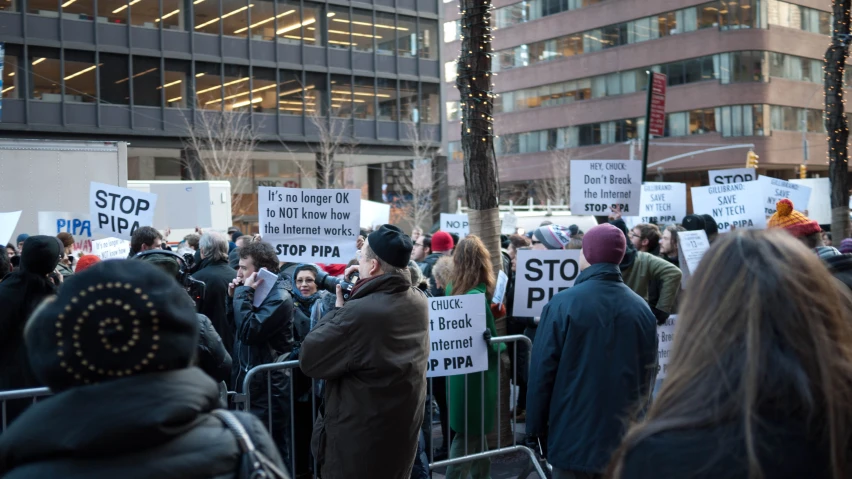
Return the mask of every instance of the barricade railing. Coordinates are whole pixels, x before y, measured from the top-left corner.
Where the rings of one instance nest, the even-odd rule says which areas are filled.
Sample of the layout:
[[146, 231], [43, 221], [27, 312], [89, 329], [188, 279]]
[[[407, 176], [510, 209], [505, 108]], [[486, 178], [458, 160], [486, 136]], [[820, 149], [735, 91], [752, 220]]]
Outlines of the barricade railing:
[[[478, 436], [483, 443], [477, 452], [471, 452], [465, 439], [463, 455], [435, 461], [435, 442], [432, 437], [434, 421], [434, 409], [431, 404], [435, 395], [434, 380], [449, 381], [449, 377], [441, 378], [429, 378], [429, 399], [426, 405], [428, 409], [428, 437], [425, 438], [428, 449], [427, 458], [430, 470], [513, 453], [522, 453], [530, 459], [531, 466], [528, 471], [534, 471], [542, 478], [546, 477], [543, 469], [534, 451], [525, 445], [518, 443], [517, 418], [517, 404], [512, 409], [513, 413], [510, 419], [512, 438], [511, 444], [504, 444], [501, 432], [503, 424], [501, 412], [503, 408], [503, 400], [500, 391], [503, 375], [500, 359], [498, 359], [497, 374], [497, 408], [487, 413], [496, 415], [496, 448], [488, 447], [485, 430], [486, 400], [485, 373], [481, 373], [480, 397], [480, 424], [482, 428]], [[272, 372], [283, 372], [289, 377], [288, 384], [289, 422], [284, 433], [289, 439], [289, 458], [284, 458], [292, 475], [297, 476], [297, 466], [305, 466], [297, 461], [296, 440], [296, 399], [294, 392], [293, 370], [299, 366], [299, 361], [293, 360], [284, 362], [260, 365], [248, 370], [242, 384], [242, 393], [237, 393], [233, 398], [234, 403], [240, 408], [248, 412], [251, 408], [252, 395], [250, 385], [259, 374], [266, 374], [266, 384], [267, 414], [264, 422], [270, 431], [273, 431], [273, 412]], [[492, 338], [492, 344], [505, 344], [514, 349], [514, 357], [518, 358], [518, 350], [519, 344], [531, 350], [531, 340], [523, 335], [512, 335]], [[316, 422], [317, 414], [317, 380], [311, 380], [310, 402], [311, 406], [311, 430]], [[468, 430], [468, 400], [465, 400], [464, 418], [465, 424], [464, 438], [471, 437]], [[512, 370], [512, 383], [518, 386], [518, 361], [514, 360]], [[312, 457], [314, 478], [317, 473], [316, 459]], [[465, 376], [465, 399], [469, 397], [467, 389], [468, 381]], [[521, 367], [529, 368], [529, 355], [527, 361]], [[450, 387], [447, 383], [446, 396], [450, 395]], [[444, 444], [449, 454], [450, 444]], [[449, 406], [445, 416], [450, 417]], [[517, 397], [513, 392], [511, 398]]]
[[46, 387], [36, 388], [5, 391], [0, 391], [0, 433], [5, 431], [9, 422], [8, 417], [9, 413], [8, 409], [8, 401], [16, 401], [31, 400], [31, 404], [35, 404], [39, 398], [51, 395], [51, 391]]

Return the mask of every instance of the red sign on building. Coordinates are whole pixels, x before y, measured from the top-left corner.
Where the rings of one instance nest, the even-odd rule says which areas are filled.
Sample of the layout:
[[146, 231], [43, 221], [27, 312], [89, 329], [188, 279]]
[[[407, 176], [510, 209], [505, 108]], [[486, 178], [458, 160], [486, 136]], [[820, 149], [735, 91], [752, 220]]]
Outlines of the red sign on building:
[[661, 136], [665, 135], [665, 125], [666, 121], [665, 108], [666, 99], [667, 77], [665, 74], [657, 73], [652, 73], [650, 81], [651, 89], [649, 96], [649, 131], [650, 135]]

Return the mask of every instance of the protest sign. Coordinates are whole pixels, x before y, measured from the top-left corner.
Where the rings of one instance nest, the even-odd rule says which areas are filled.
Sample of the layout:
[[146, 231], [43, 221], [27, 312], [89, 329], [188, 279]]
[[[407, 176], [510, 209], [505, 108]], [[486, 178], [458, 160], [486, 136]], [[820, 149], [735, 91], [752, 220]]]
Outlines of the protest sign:
[[431, 347], [426, 377], [437, 377], [466, 374], [488, 370], [488, 346], [482, 335], [487, 328], [486, 319], [486, 301], [484, 293], [468, 295], [452, 296], [429, 299], [429, 336]]
[[360, 226], [363, 228], [373, 228], [390, 223], [390, 205], [382, 203], [365, 200], [360, 200]]
[[667, 369], [674, 342], [674, 335], [677, 319], [677, 315], [671, 315], [664, 324], [657, 327], [658, 341], [658, 359], [659, 371], [657, 375], [657, 381], [661, 380], [665, 378], [667, 374]]
[[806, 209], [810, 199], [811, 191], [810, 187], [766, 176], [761, 176], [757, 181], [761, 184], [764, 192], [765, 204], [765, 215], [770, 216], [776, 212], [776, 203], [783, 198], [788, 198], [793, 202], [794, 208], [801, 211]]
[[[0, 245], [4, 246], [10, 243], [11, 238], [14, 231], [20, 218], [22, 211], [16, 211], [14, 212], [0, 212]], [[5, 250], [3, 252], [5, 255]]]
[[703, 230], [695, 231], [682, 231], [678, 233], [678, 256], [682, 273], [682, 288], [685, 289], [688, 278], [693, 274], [703, 256], [709, 248], [709, 241], [706, 232]]
[[89, 214], [68, 212], [48, 211], [42, 211], [38, 213], [38, 233], [42, 235], [55, 236], [61, 232], [65, 232], [71, 234], [74, 240], [73, 250], [75, 257], [79, 252], [88, 253], [92, 252], [92, 241], [93, 237], [90, 218]]
[[357, 250], [356, 241], [360, 231], [360, 191], [340, 189], [308, 189], [273, 187], [259, 187], [259, 227], [263, 239], [273, 245], [280, 260], [286, 262], [314, 262], [330, 264], [344, 264], [355, 258]]
[[513, 314], [517, 317], [533, 317], [540, 316], [543, 308], [555, 294], [572, 286], [580, 273], [579, 262], [581, 250], [519, 250], [517, 254], [516, 283], [515, 289]]
[[495, 291], [492, 299], [492, 303], [497, 304], [501, 304], [504, 302], [504, 298], [508, 283], [508, 277], [504, 271], [500, 270], [498, 274], [497, 283], [496, 281]]
[[[829, 178], [809, 178], [805, 179], [790, 179], [788, 182], [806, 186], [811, 188], [811, 194], [807, 206], [801, 206], [798, 204], [794, 203], [795, 209], [802, 212], [807, 211], [807, 216], [822, 225], [831, 224], [831, 213], [830, 194], [831, 188]], [[852, 196], [850, 200], [852, 205]]]
[[115, 238], [106, 238], [104, 239], [95, 240], [91, 242], [92, 254], [96, 255], [102, 260], [126, 259], [130, 253], [130, 242], [126, 240]]
[[440, 230], [445, 232], [458, 234], [459, 238], [462, 239], [469, 234], [469, 222], [467, 214], [455, 214], [441, 213], [440, 218]]
[[735, 168], [737, 169], [713, 170], [708, 172], [710, 185], [740, 183], [758, 180], [758, 174], [756, 169], [752, 168]]
[[761, 184], [755, 181], [750, 182], [709, 186], [708, 187], [691, 187], [693, 210], [696, 214], [709, 214], [717, 221], [719, 233], [729, 232], [732, 225], [738, 228], [760, 229], [766, 227], [766, 218], [763, 200], [764, 192]]
[[636, 223], [649, 223], [661, 225], [677, 224], [686, 216], [686, 183], [647, 182], [642, 185], [639, 209], [634, 216]]
[[213, 224], [212, 216], [210, 184], [205, 182], [157, 183], [151, 182], [149, 189], [150, 193], [155, 195], [160, 206], [155, 211], [152, 226], [161, 229], [193, 229], [197, 227], [204, 229], [211, 228]]
[[106, 236], [130, 240], [133, 233], [141, 226], [152, 226], [157, 202], [157, 195], [101, 183], [91, 182], [90, 189], [90, 217], [92, 229], [92, 233], [100, 233]]
[[635, 216], [639, 210], [640, 204], [642, 169], [642, 161], [632, 160], [571, 160], [570, 165], [570, 184], [571, 212], [575, 215], [606, 215], [614, 208], [621, 208], [623, 216]]
[[501, 234], [510, 235], [515, 234], [517, 230], [518, 226], [518, 218], [513, 212], [508, 212], [503, 215], [501, 222]]

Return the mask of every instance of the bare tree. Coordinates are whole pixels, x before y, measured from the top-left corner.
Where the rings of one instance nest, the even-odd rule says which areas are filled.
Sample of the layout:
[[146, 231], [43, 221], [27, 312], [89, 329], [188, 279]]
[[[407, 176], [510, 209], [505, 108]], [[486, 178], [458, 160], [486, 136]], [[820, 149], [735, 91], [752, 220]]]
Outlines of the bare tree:
[[848, 124], [844, 106], [845, 102], [844, 91], [844, 74], [849, 51], [850, 17], [851, 0], [834, 0], [832, 9], [834, 17], [832, 42], [825, 54], [824, 78], [825, 98], [825, 125], [828, 135], [829, 167], [829, 175], [831, 186], [831, 207], [832, 211], [831, 230], [835, 237], [847, 237], [850, 233], [848, 177]]
[[549, 199], [551, 204], [558, 205], [569, 203], [569, 184], [571, 153], [569, 149], [560, 149], [558, 150], [552, 150], [550, 155], [551, 159], [550, 171], [547, 177], [536, 181], [535, 186], [540, 200], [545, 204]]
[[402, 177], [402, 186], [404, 198], [400, 205], [403, 210], [404, 218], [410, 221], [413, 227], [428, 228], [432, 223], [435, 192], [440, 188], [440, 184], [447, 173], [435, 171], [433, 162], [439, 145], [427, 138], [421, 137], [418, 124], [408, 122], [408, 136], [413, 157], [410, 167], [410, 173]]
[[193, 118], [184, 117], [186, 124], [186, 135], [183, 140], [187, 154], [181, 158], [184, 168], [191, 180], [221, 180], [230, 181], [232, 196], [232, 216], [236, 215], [241, 209], [244, 191], [250, 186], [251, 156], [258, 144], [259, 136], [252, 126], [249, 115], [242, 111], [233, 111], [233, 101], [224, 112], [205, 110], [198, 106]]
[[352, 122], [350, 118], [341, 118], [341, 107], [329, 108], [329, 114], [325, 117], [321, 108], [317, 107], [309, 110], [307, 114], [310, 121], [314, 126], [319, 140], [314, 144], [309, 144], [309, 147], [316, 157], [316, 170], [317, 188], [326, 189], [342, 187], [343, 179], [341, 173], [348, 162], [349, 156], [353, 154], [357, 146], [357, 141], [352, 131]]

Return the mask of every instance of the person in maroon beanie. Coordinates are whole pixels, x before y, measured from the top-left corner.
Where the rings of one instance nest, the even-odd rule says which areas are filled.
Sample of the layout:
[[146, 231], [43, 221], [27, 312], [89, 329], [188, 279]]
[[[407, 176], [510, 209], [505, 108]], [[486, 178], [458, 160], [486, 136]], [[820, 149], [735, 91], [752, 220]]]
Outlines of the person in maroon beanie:
[[579, 267], [581, 271], [572, 287], [559, 293], [544, 307], [532, 353], [527, 395], [526, 432], [551, 452], [546, 458], [554, 468], [553, 479], [595, 479], [602, 476], [611, 455], [619, 445], [631, 412], [647, 400], [656, 370], [657, 348], [656, 319], [647, 303], [623, 283], [619, 266], [627, 248], [626, 239], [622, 231], [611, 224], [600, 224], [585, 233]]

